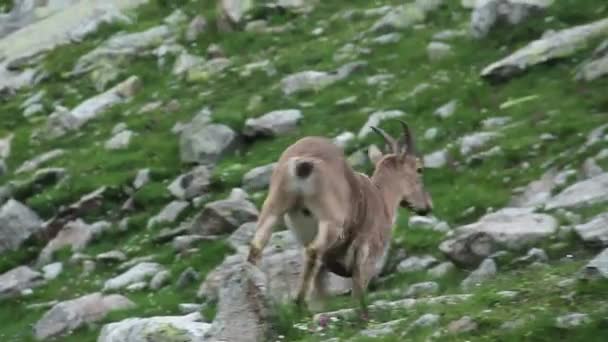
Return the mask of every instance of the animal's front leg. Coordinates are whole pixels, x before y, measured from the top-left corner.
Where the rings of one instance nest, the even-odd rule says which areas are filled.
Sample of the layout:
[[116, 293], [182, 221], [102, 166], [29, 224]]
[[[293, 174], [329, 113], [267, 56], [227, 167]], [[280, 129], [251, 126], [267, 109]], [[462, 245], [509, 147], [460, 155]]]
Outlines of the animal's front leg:
[[267, 243], [270, 237], [273, 227], [277, 221], [277, 215], [268, 214], [263, 212], [260, 216], [256, 229], [255, 235], [250, 243], [250, 247], [247, 259], [247, 261], [255, 265], [259, 263], [263, 249]]

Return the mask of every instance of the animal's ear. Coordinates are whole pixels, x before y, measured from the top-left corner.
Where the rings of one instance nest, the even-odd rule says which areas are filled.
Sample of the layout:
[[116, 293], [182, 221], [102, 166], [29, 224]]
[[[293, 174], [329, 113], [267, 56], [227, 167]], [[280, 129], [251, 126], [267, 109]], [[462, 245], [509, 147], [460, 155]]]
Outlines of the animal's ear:
[[379, 148], [375, 145], [371, 145], [368, 149], [368, 154], [369, 158], [375, 166], [380, 161], [383, 156], [383, 155]]

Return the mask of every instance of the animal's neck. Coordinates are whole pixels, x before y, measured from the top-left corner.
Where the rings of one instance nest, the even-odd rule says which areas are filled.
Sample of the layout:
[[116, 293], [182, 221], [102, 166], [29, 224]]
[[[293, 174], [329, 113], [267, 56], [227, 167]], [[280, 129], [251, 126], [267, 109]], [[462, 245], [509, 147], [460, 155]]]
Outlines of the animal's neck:
[[371, 178], [372, 182], [379, 191], [384, 203], [385, 208], [391, 222], [393, 222], [397, 212], [401, 199], [401, 195], [398, 189], [394, 186], [394, 182], [391, 180], [395, 177], [391, 177], [390, 171], [386, 170], [377, 169], [374, 173]]

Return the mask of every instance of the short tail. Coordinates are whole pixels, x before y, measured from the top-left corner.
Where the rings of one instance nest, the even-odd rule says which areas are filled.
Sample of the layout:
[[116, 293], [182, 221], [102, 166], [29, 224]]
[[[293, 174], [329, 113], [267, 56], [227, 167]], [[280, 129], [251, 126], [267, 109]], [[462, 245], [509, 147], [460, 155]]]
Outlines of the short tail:
[[314, 168], [314, 164], [312, 161], [306, 160], [298, 160], [297, 162], [296, 160], [295, 170], [295, 174], [298, 178], [303, 179], [305, 179], [309, 177], [312, 173]]

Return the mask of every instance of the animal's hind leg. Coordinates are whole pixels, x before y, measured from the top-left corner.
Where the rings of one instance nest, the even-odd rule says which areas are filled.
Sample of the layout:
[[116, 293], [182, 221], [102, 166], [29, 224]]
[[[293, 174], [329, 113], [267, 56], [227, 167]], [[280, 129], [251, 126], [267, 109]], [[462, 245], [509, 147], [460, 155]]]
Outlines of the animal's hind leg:
[[373, 275], [374, 269], [374, 264], [373, 260], [369, 255], [369, 249], [365, 246], [360, 249], [356, 256], [355, 266], [353, 272], [352, 281], [353, 279], [353, 285], [352, 296], [357, 302], [358, 300], [361, 311], [361, 318], [364, 320], [368, 320], [369, 316], [366, 294], [369, 283]]

